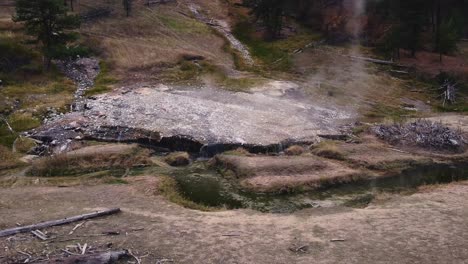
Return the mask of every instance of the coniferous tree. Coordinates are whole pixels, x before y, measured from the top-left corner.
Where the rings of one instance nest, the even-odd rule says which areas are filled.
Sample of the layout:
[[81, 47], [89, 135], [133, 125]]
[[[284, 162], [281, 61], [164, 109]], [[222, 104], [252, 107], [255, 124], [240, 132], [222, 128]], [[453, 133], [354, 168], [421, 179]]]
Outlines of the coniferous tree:
[[132, 7], [132, 0], [123, 0], [123, 6], [126, 13], [126, 16], [129, 17], [131, 13]]
[[283, 19], [285, 11], [285, 0], [251, 0], [246, 2], [252, 6], [252, 13], [255, 15], [256, 19], [261, 21], [266, 28], [269, 37], [274, 38], [278, 37], [281, 32], [283, 25]]
[[77, 29], [80, 25], [79, 16], [67, 15], [67, 9], [61, 0], [16, 0], [16, 13], [13, 17], [14, 22], [23, 22], [26, 33], [36, 38], [37, 42], [41, 45], [44, 57], [45, 68], [49, 69], [51, 59], [64, 57], [73, 54], [73, 50], [65, 46], [67, 43], [76, 39], [77, 35], [69, 30]]
[[436, 47], [438, 52], [439, 52], [440, 58], [440, 62], [442, 62], [443, 54], [447, 54], [452, 52], [456, 50], [457, 48], [457, 42], [459, 39], [457, 29], [452, 19], [448, 19], [450, 20], [443, 21], [440, 25], [438, 30], [439, 34], [438, 43], [436, 43]]
[[398, 16], [400, 26], [398, 28], [401, 41], [400, 43], [402, 47], [410, 50], [413, 57], [415, 56], [417, 51], [421, 48], [422, 44], [421, 42], [421, 38], [426, 21], [424, 8], [428, 1], [424, 0], [400, 0], [397, 17]]

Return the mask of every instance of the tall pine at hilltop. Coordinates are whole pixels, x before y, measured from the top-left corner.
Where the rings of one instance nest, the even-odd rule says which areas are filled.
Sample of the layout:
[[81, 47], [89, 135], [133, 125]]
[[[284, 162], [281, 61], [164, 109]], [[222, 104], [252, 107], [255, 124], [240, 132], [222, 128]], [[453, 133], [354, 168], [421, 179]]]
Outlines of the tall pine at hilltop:
[[27, 34], [33, 36], [40, 46], [43, 52], [44, 60], [44, 66], [48, 69], [52, 59], [68, 57], [75, 55], [79, 51], [79, 47], [68, 47], [67, 44], [77, 39], [77, 34], [71, 31], [80, 27], [80, 22], [79, 17], [75, 15], [69, 15], [65, 6], [63, 0], [16, 0], [16, 13], [12, 19], [16, 22], [23, 22], [25, 30]]

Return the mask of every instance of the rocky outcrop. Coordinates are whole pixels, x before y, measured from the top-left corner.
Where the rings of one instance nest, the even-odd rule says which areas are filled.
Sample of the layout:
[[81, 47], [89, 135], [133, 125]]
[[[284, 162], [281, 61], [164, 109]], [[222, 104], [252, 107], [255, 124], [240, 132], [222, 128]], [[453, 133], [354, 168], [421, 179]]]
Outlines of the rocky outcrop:
[[340, 124], [347, 121], [354, 114], [329, 106], [323, 106], [304, 98], [297, 84], [272, 93], [270, 89], [257, 91], [250, 93], [237, 93], [216, 89], [206, 88], [170, 87], [161, 85], [130, 90], [126, 89], [95, 97], [86, 101], [86, 108], [81, 112], [73, 112], [51, 121], [30, 133], [34, 138], [50, 143], [55, 152], [67, 151], [72, 141], [86, 139], [117, 142], [135, 142], [176, 151], [202, 152], [202, 155], [210, 157], [218, 153], [242, 146], [253, 152], [279, 152], [291, 145], [304, 143], [309, 144], [319, 141], [318, 135], [340, 134]]
[[80, 111], [84, 109], [84, 94], [86, 90], [94, 86], [94, 81], [100, 71], [99, 62], [96, 58], [79, 58], [75, 60], [59, 61], [56, 62], [57, 67], [69, 78], [75, 82], [77, 86], [77, 89], [74, 96], [74, 102], [72, 106], [72, 111]]

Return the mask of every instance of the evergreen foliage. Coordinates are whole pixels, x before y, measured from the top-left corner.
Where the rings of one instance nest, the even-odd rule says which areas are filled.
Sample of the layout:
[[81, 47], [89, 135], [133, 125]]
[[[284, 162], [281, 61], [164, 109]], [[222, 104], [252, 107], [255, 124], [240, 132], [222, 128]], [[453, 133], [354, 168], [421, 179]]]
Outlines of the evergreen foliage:
[[44, 61], [47, 69], [50, 65], [51, 58], [61, 58], [74, 56], [78, 53], [82, 52], [82, 48], [74, 47], [68, 47], [67, 44], [77, 39], [77, 34], [71, 31], [80, 27], [80, 22], [79, 17], [75, 15], [71, 15], [67, 14], [67, 9], [62, 0], [16, 0], [16, 13], [13, 18], [14, 22], [23, 22], [26, 33], [34, 37], [41, 46], [45, 60]]

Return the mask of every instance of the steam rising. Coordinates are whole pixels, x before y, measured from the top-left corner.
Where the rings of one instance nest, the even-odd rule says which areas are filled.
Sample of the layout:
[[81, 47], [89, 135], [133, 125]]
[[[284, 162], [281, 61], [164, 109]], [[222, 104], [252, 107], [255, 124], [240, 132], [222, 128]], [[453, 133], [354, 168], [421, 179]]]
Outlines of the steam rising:
[[346, 0], [344, 5], [347, 11], [347, 18], [346, 29], [352, 37], [351, 45], [346, 47], [339, 47], [321, 46], [311, 51], [307, 57], [297, 61], [302, 72], [309, 75], [308, 81], [307, 92], [318, 102], [324, 102], [328, 105], [336, 105], [346, 109], [350, 112], [362, 112], [371, 108], [373, 104], [382, 100], [388, 100], [384, 102], [386, 103], [394, 97], [390, 95], [401, 85], [400, 81], [394, 79], [389, 76], [376, 73], [374, 68], [359, 60], [352, 59], [353, 56], [361, 56], [366, 57], [364, 49], [360, 46], [365, 18], [366, 0]]

